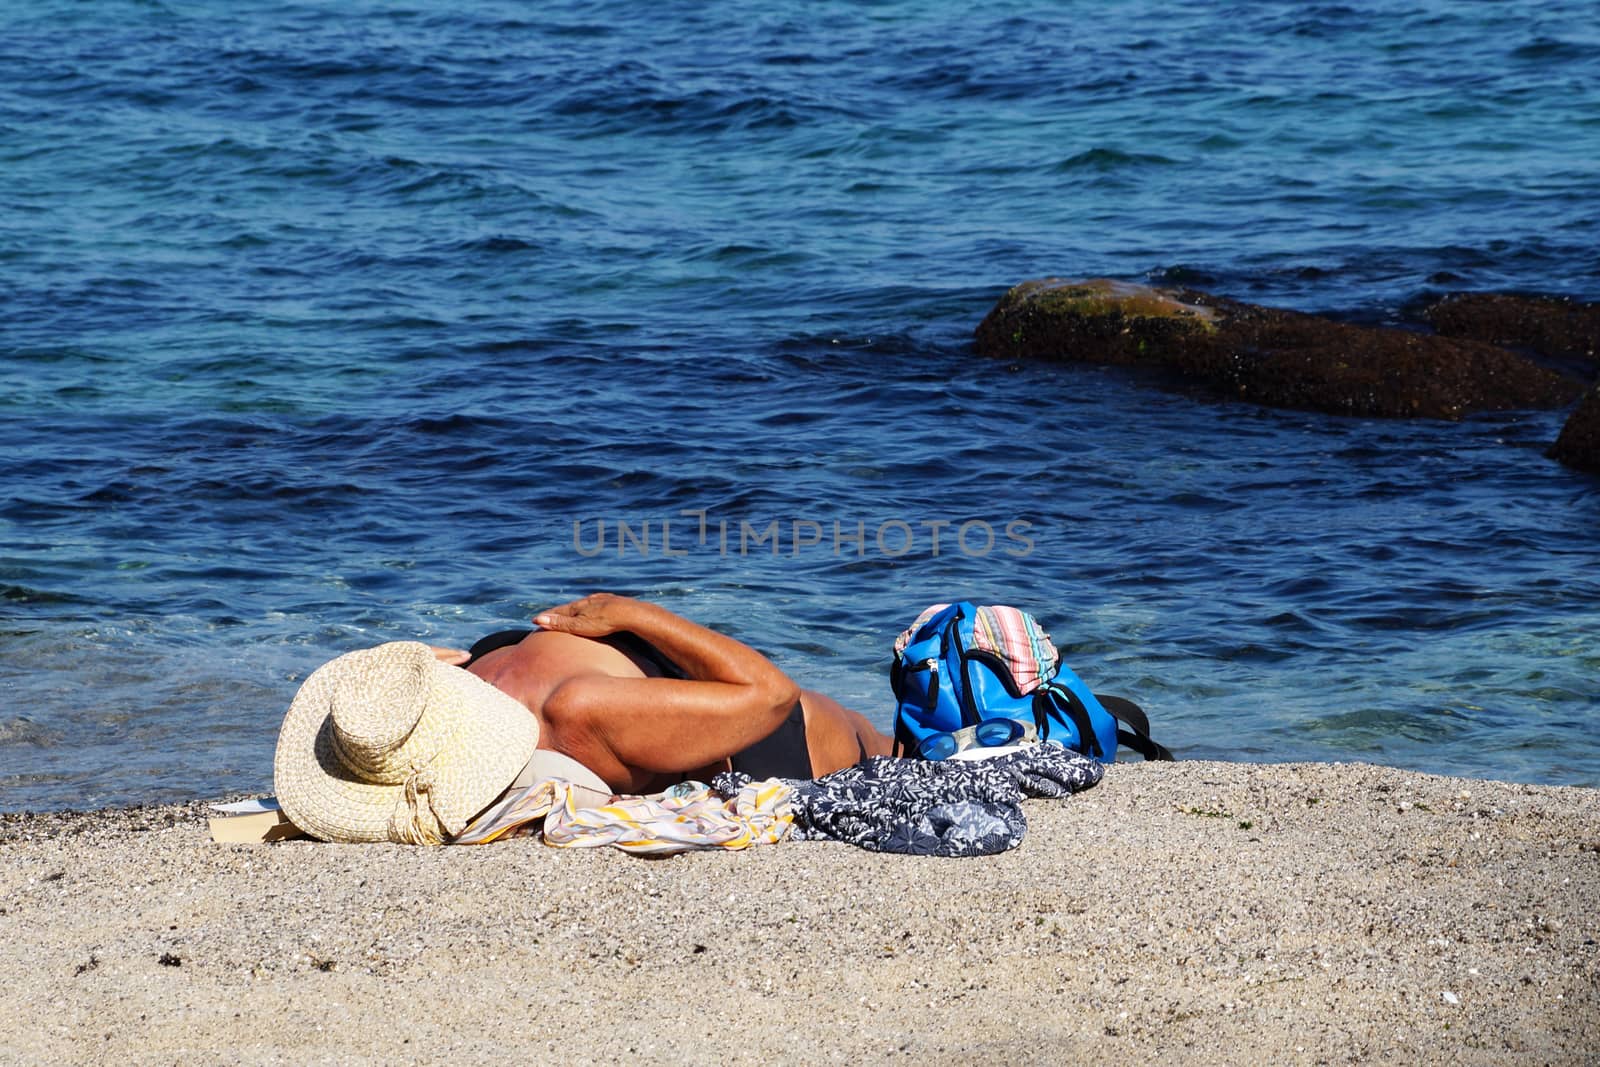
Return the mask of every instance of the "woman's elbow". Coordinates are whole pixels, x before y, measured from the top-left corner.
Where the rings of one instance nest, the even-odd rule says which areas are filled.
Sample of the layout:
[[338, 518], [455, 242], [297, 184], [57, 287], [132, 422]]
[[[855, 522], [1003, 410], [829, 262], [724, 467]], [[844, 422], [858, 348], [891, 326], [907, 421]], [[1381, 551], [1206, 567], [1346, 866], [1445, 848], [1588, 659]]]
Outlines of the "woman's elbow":
[[767, 696], [766, 705], [775, 719], [781, 721], [794, 707], [800, 700], [801, 688], [785, 674], [770, 685]]

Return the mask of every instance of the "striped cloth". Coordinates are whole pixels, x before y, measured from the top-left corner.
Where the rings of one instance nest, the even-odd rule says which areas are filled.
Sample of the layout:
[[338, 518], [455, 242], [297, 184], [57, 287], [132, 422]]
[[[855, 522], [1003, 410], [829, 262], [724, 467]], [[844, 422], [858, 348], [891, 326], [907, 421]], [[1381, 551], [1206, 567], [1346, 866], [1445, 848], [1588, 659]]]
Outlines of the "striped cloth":
[[651, 796], [622, 796], [597, 806], [579, 806], [579, 792], [563, 779], [548, 779], [530, 786], [453, 839], [451, 844], [478, 844], [537, 831], [536, 822], [543, 818], [543, 842], [554, 847], [596, 847], [610, 845], [632, 854], [661, 855], [695, 850], [734, 849], [777, 843], [788, 834], [793, 824], [793, 788], [777, 778], [746, 783], [733, 797], [719, 798], [705, 783], [685, 782]]
[[[1021, 694], [1029, 693], [1056, 674], [1059, 663], [1059, 654], [1048, 634], [1032, 615], [1013, 606], [979, 606], [973, 621], [973, 647], [994, 654], [1006, 663]], [[895, 649], [898, 655], [911, 643], [917, 633], [934, 615], [951, 605], [935, 604], [924, 610], [896, 640]]]

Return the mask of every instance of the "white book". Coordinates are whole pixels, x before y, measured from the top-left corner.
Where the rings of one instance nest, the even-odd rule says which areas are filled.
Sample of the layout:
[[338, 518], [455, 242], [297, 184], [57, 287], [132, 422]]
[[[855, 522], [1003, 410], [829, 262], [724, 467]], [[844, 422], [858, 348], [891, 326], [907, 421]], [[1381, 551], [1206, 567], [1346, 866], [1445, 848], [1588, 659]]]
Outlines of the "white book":
[[284, 814], [275, 797], [209, 805], [213, 810], [222, 813], [207, 820], [214, 843], [264, 843], [305, 835]]

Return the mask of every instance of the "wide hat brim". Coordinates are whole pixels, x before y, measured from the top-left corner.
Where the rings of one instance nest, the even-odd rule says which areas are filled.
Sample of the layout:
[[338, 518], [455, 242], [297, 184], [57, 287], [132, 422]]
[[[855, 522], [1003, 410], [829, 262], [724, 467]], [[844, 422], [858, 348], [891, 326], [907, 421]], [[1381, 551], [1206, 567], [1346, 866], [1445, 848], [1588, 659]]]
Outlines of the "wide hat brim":
[[[322, 666], [307, 679], [292, 702], [281, 727], [274, 763], [275, 789], [284, 814], [301, 830], [324, 841], [350, 843], [393, 841], [434, 844], [457, 834], [511, 783], [536, 750], [540, 723], [525, 705], [467, 670], [439, 662], [428, 647], [416, 642], [401, 642], [349, 653]], [[331, 717], [335, 692], [389, 667], [398, 659], [419, 673], [427, 694], [431, 727], [442, 738], [435, 751], [427, 753], [418, 779], [427, 782], [421, 793], [402, 782], [372, 782], [350, 768], [336, 745]], [[418, 808], [424, 809], [421, 819], [413, 817]]]

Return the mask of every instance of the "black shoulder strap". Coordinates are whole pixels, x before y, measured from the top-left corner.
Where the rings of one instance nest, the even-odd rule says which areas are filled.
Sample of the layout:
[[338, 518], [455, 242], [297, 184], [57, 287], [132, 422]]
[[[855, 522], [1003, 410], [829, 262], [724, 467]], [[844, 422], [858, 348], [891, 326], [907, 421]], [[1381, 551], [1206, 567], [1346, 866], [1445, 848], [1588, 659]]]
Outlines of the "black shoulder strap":
[[1174, 757], [1170, 751], [1149, 737], [1148, 717], [1138, 705], [1124, 697], [1096, 694], [1096, 699], [1119, 721], [1118, 742], [1139, 753], [1145, 760], [1174, 761]]
[[895, 721], [895, 727], [893, 739], [894, 745], [893, 756], [908, 757], [916, 754], [918, 749], [917, 740], [903, 722], [904, 717], [897, 711]]
[[1043, 740], [1049, 740], [1049, 725], [1048, 710], [1052, 707], [1060, 707], [1071, 720], [1078, 733], [1083, 754], [1100, 759], [1104, 754], [1086, 707], [1078, 696], [1064, 686], [1052, 682], [1040, 686], [1035, 692], [1033, 711], [1039, 738]]
[[1118, 728], [1118, 743], [1137, 752], [1147, 761], [1175, 761], [1175, 757], [1166, 747], [1141, 734], [1137, 734], [1127, 729]]

